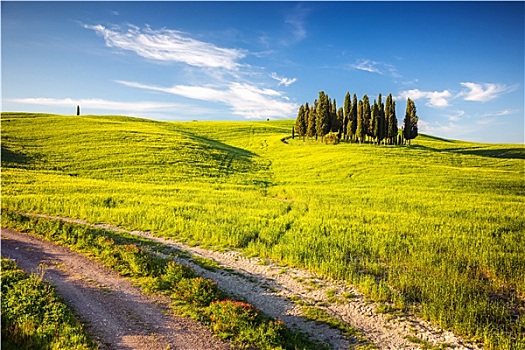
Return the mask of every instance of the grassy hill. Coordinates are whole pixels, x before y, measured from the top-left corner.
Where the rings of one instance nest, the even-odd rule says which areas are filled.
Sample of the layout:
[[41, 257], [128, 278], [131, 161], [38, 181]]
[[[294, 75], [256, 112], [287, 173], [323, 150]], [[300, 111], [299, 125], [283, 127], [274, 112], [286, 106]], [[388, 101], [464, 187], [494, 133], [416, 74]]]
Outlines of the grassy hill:
[[13, 210], [58, 215], [114, 224], [130, 229], [150, 230], [158, 235], [174, 237], [185, 242], [220, 248], [234, 248], [312, 270], [322, 275], [345, 280], [357, 285], [371, 298], [389, 303], [397, 309], [411, 309], [435, 323], [498, 348], [525, 347], [525, 220], [524, 216], [525, 174], [525, 149], [519, 145], [491, 145], [447, 140], [421, 135], [408, 147], [379, 146], [342, 143], [336, 146], [298, 139], [280, 140], [290, 134], [293, 121], [251, 122], [161, 122], [114, 116], [66, 116], [2, 113], [2, 207]]

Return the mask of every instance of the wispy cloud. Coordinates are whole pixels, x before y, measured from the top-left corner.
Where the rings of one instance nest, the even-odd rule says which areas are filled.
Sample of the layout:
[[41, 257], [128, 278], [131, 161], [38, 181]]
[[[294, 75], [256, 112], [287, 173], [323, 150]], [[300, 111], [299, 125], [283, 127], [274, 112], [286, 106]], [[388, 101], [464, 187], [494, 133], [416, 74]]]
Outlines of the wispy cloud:
[[383, 74], [381, 70], [379, 70], [378, 66], [379, 62], [367, 59], [363, 59], [359, 60], [355, 63], [351, 65], [352, 68], [373, 73]]
[[291, 30], [292, 37], [295, 42], [299, 42], [306, 38], [307, 34], [305, 27], [305, 20], [310, 11], [309, 9], [304, 7], [300, 4], [287, 14], [284, 20], [286, 24], [290, 26]]
[[502, 94], [508, 92], [514, 91], [517, 87], [517, 85], [508, 86], [504, 84], [484, 83], [462, 82], [460, 84], [468, 89], [468, 90], [461, 91], [458, 95], [458, 97], [463, 97], [464, 100], [469, 101], [484, 102], [489, 101], [496, 98]]
[[424, 91], [417, 89], [412, 89], [410, 90], [401, 91], [397, 97], [397, 98], [401, 99], [405, 99], [410, 98], [414, 101], [420, 99], [427, 99], [427, 105], [431, 107], [445, 107], [449, 106], [449, 100], [452, 96], [451, 92], [447, 90], [439, 91]]
[[128, 111], [146, 112], [151, 111], [159, 111], [172, 109], [180, 106], [179, 104], [173, 103], [156, 102], [148, 101], [138, 101], [130, 102], [114, 101], [103, 99], [94, 99], [52, 98], [14, 98], [6, 101], [22, 104], [46, 106], [52, 106], [71, 107], [73, 109], [76, 105], [80, 105], [83, 109], [86, 108], [96, 110]]
[[121, 81], [115, 81], [118, 83], [126, 86], [148, 90], [157, 91], [204, 101], [223, 103], [230, 107], [233, 114], [253, 119], [275, 117], [290, 117], [294, 115], [298, 107], [295, 103], [288, 102], [286, 97], [281, 92], [271, 89], [260, 88], [246, 83], [232, 82], [223, 87], [214, 85], [199, 86], [177, 85], [170, 87], [165, 87], [143, 84], [137, 82]]
[[353, 69], [364, 71], [372, 73], [376, 73], [381, 75], [385, 75], [389, 76], [393, 78], [401, 78], [402, 76], [394, 65], [384, 62], [380, 62], [369, 59], [359, 59], [354, 63], [349, 65], [350, 68]]
[[449, 114], [445, 116], [450, 122], [456, 122], [460, 120], [462, 118], [466, 116], [466, 114], [464, 110], [459, 110], [451, 114]]
[[126, 30], [117, 26], [107, 27], [99, 24], [97, 25], [84, 25], [85, 28], [93, 30], [104, 38], [106, 46], [134, 52], [138, 55], [145, 58], [157, 61], [168, 62], [178, 62], [187, 64], [193, 66], [207, 68], [223, 68], [229, 70], [234, 70], [238, 68], [240, 60], [246, 56], [245, 51], [237, 49], [225, 48], [219, 47], [213, 44], [197, 40], [192, 38], [187, 34], [180, 31], [165, 29], [154, 30], [149, 27], [141, 28], [129, 25]]
[[271, 73], [271, 78], [278, 81], [279, 82], [278, 86], [283, 85], [288, 86], [292, 84], [298, 80], [295, 78], [291, 78], [281, 77], [274, 72]]

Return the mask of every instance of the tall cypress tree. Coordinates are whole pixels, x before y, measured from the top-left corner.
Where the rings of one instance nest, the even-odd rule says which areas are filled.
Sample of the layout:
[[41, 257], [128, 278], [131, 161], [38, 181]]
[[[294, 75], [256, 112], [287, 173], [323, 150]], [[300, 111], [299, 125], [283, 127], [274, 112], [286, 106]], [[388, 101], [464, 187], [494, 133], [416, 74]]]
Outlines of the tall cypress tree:
[[[316, 136], [316, 119], [315, 110], [313, 106], [309, 108], [308, 117], [307, 135], [308, 137], [312, 137]], [[308, 104], [306, 104], [305, 107], [308, 107]]]
[[404, 137], [410, 145], [410, 140], [415, 138], [418, 134], [418, 128], [417, 124], [418, 120], [416, 108], [415, 103], [408, 97], [405, 116], [404, 121]]
[[365, 133], [365, 128], [363, 110], [363, 102], [361, 99], [358, 103], [357, 108], [357, 117], [356, 136], [357, 140], [362, 144], [363, 140]]
[[329, 124], [329, 102], [328, 97], [323, 91], [319, 91], [319, 97], [318, 102], [316, 110], [316, 126], [317, 136], [321, 137], [321, 139], [328, 133], [330, 125]]
[[350, 94], [348, 91], [345, 96], [344, 103], [344, 115], [343, 119], [342, 132], [344, 136], [345, 139], [348, 139], [348, 133], [347, 129], [349, 124], [351, 112], [351, 99]]
[[376, 100], [374, 100], [374, 101], [371, 114], [371, 118], [372, 136], [375, 141], [375, 142], [379, 143], [379, 137], [381, 125], [380, 124], [379, 109]]
[[336, 131], [338, 134], [338, 138], [341, 139], [341, 136], [345, 134], [343, 134], [344, 126], [344, 111], [342, 107], [340, 107], [337, 111], [337, 121], [338, 127]]
[[370, 136], [368, 137], [372, 136], [371, 129], [371, 113], [370, 102], [368, 97], [365, 93], [362, 100], [363, 104], [363, 121], [364, 125], [363, 127], [365, 135]]
[[392, 130], [391, 126], [392, 112], [392, 96], [390, 93], [387, 97], [385, 105], [385, 137], [387, 141], [388, 145], [392, 143], [392, 133], [391, 135]]
[[391, 132], [393, 143], [395, 144], [397, 143], [398, 129], [398, 123], [396, 115], [396, 104], [395, 100], [392, 99], [391, 115], [389, 129], [390, 134]]
[[353, 96], [351, 113], [350, 117], [350, 121], [349, 136], [350, 136], [352, 140], [356, 138], [357, 122], [357, 112], [358, 106], [357, 97], [355, 93]]
[[379, 93], [378, 98], [378, 104], [379, 114], [378, 118], [379, 122], [378, 121], [379, 126], [378, 141], [379, 144], [385, 137], [386, 134], [385, 107], [382, 101], [382, 95], [383, 94]]
[[305, 109], [303, 105], [301, 105], [299, 109], [298, 114], [295, 125], [295, 131], [297, 132], [299, 136], [304, 137], [306, 133], [307, 126], [305, 118]]

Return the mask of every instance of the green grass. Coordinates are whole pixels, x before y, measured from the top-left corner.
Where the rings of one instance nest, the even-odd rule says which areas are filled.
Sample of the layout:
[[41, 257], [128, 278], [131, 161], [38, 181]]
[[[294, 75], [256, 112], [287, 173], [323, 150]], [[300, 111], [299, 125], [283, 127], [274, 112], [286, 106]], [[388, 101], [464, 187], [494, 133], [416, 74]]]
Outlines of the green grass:
[[94, 349], [99, 348], [86, 336], [82, 325], [76, 320], [71, 311], [57, 294], [52, 286], [42, 281], [41, 276], [27, 274], [20, 270], [14, 262], [2, 257], [1, 264], [2, 296], [1, 300], [2, 318], [2, 348], [22, 350], [29, 349]]
[[[93, 258], [139, 285], [147, 293], [164, 295], [171, 298], [173, 310], [178, 314], [189, 316], [205, 324], [220, 338], [227, 339], [238, 349], [255, 348], [263, 350], [296, 350], [321, 349], [323, 345], [309, 340], [307, 336], [289, 329], [282, 321], [269, 318], [248, 303], [232, 300], [219, 289], [216, 282], [197, 276], [191, 268], [176, 262], [165, 255], [159, 256], [159, 252], [167, 249], [160, 244], [122, 232], [113, 232], [82, 225], [67, 223], [60, 220], [27, 216], [3, 210], [3, 225], [20, 231], [38, 235], [46, 239]], [[12, 329], [19, 332], [19, 323], [26, 318], [12, 312], [20, 309], [17, 303], [21, 299], [18, 291], [18, 299], [12, 298], [7, 293], [7, 304], [2, 303], [8, 308], [7, 330]], [[27, 327], [24, 323], [24, 334], [39, 338], [39, 332], [34, 335], [33, 318]], [[17, 333], [15, 339], [26, 340]], [[178, 255], [178, 250], [173, 250], [170, 255]], [[62, 326], [60, 330], [64, 329], [69, 333], [69, 329]], [[8, 283], [6, 291], [10, 292]]]
[[390, 303], [400, 310], [412, 310], [436, 324], [481, 342], [488, 348], [525, 347], [525, 227], [524, 208], [525, 182], [525, 151], [522, 145], [491, 145], [447, 140], [421, 135], [408, 147], [377, 146], [342, 143], [335, 146], [300, 139], [279, 141], [290, 133], [293, 121], [257, 122], [200, 122], [170, 123], [111, 116], [87, 116], [77, 117], [2, 113], [2, 206], [11, 210], [58, 215], [114, 224], [129, 229], [151, 230], [155, 234], [219, 249], [236, 248], [246, 253], [309, 269], [319, 274], [355, 283], [369, 298]]

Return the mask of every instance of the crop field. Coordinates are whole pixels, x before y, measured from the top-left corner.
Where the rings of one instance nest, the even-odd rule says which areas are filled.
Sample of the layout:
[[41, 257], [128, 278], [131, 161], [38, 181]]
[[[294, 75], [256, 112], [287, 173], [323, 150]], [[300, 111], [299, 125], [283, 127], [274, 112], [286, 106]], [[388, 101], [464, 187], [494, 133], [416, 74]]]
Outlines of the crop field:
[[522, 145], [493, 145], [446, 140], [420, 134], [408, 147], [343, 143], [333, 146], [300, 138], [281, 140], [290, 135], [294, 121], [246, 122], [161, 122], [117, 116], [63, 116], [36, 114], [2, 113], [2, 206], [4, 210], [55, 215], [113, 224], [128, 229], [149, 230], [156, 235], [175, 238], [183, 242], [218, 249], [234, 249], [316, 272], [320, 275], [347, 281], [357, 286], [371, 299], [386, 303], [399, 310], [409, 310], [438, 325], [484, 344], [487, 348], [508, 349], [525, 347], [525, 150]]

